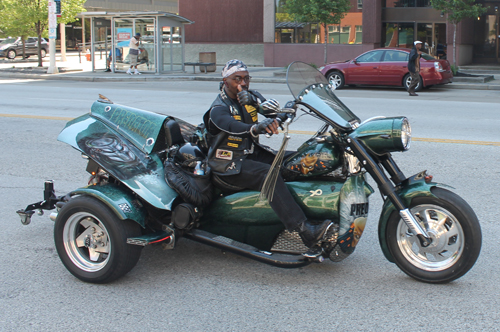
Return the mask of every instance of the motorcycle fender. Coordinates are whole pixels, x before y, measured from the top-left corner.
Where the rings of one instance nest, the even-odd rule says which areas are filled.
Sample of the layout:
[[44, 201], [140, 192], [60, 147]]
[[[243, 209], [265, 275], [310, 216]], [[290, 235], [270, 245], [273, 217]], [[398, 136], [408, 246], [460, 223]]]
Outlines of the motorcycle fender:
[[[434, 187], [450, 187], [446, 185], [433, 182], [426, 183], [422, 175], [423, 172], [409, 178], [402, 183], [398, 190], [398, 196], [402, 199], [406, 206], [410, 206], [412, 200], [417, 197], [436, 197], [431, 190]], [[387, 225], [390, 215], [397, 209], [389, 199], [386, 199], [383, 206], [379, 221], [378, 233], [380, 246], [386, 259], [393, 263], [395, 262], [388, 248], [386, 236], [387, 229]]]
[[145, 228], [145, 224], [146, 212], [143, 206], [132, 193], [124, 188], [113, 184], [109, 184], [105, 185], [98, 185], [83, 187], [71, 192], [71, 196], [80, 195], [85, 195], [93, 197], [99, 200], [109, 207], [116, 215], [121, 220], [132, 220], [138, 223], [141, 227]]

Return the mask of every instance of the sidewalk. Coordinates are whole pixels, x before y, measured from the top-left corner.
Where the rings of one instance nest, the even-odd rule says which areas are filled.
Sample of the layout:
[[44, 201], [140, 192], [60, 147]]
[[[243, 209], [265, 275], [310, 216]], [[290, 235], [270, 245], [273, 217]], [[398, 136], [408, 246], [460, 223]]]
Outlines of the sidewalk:
[[[99, 54], [96, 55], [96, 68], [100, 68], [92, 72], [91, 62], [86, 61], [82, 53], [80, 60], [77, 53], [67, 53], [67, 61], [61, 63], [59, 54], [56, 55], [56, 64], [59, 70], [59, 74], [46, 74], [49, 63], [49, 57], [44, 58], [43, 67], [37, 67], [38, 62], [36, 56], [26, 60], [0, 60], [0, 78], [23, 79], [64, 80], [95, 82], [107, 82], [130, 81], [138, 82], [145, 81], [195, 80], [202, 81], [220, 81], [222, 67], [217, 67], [216, 72], [202, 73], [197, 66], [193, 74], [193, 66], [185, 66], [185, 72], [178, 71], [159, 75], [144, 72], [140, 75], [128, 75], [123, 71], [113, 73], [104, 71], [105, 65], [105, 54], [101, 59]], [[471, 74], [493, 76], [493, 80], [486, 82], [479, 78], [456, 77], [454, 83], [436, 86], [432, 88], [447, 89], [495, 90], [500, 90], [500, 66], [498, 71], [493, 69], [485, 71], [482, 67], [475, 70], [473, 66], [468, 66], [464, 72]], [[284, 67], [249, 67], [253, 83], [286, 83], [285, 71]]]

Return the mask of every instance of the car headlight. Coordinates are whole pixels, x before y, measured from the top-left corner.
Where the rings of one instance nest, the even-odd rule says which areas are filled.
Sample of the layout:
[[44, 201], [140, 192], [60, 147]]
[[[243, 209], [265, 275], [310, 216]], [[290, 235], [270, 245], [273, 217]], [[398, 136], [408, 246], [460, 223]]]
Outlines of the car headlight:
[[361, 123], [355, 131], [348, 136], [355, 138], [364, 143], [367, 148], [376, 154], [382, 154], [390, 152], [405, 151], [410, 148], [411, 140], [411, 127], [407, 118], [405, 117], [379, 117]]
[[323, 67], [319, 67], [318, 70], [319, 71], [321, 72], [325, 67], [326, 66], [321, 66]]

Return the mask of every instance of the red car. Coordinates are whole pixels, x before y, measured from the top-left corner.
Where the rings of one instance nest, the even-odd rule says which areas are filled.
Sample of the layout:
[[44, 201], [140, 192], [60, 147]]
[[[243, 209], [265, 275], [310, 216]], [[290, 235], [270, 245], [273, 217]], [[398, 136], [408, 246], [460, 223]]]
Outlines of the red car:
[[[402, 86], [408, 89], [411, 79], [407, 67], [410, 49], [402, 48], [379, 48], [364, 53], [354, 59], [343, 62], [339, 62], [331, 63], [320, 68], [321, 73], [323, 73], [330, 83], [335, 84], [337, 89], [341, 88], [345, 85], [371, 85]], [[433, 85], [451, 83], [453, 76], [449, 62], [447, 60], [437, 59], [423, 52], [420, 61], [420, 81], [415, 90], [418, 91], [424, 87], [429, 87]]]

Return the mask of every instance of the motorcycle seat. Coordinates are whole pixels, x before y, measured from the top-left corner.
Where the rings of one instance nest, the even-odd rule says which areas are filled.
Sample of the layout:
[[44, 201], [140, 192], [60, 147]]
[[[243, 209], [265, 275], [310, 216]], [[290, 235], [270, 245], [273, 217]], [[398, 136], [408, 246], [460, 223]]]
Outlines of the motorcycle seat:
[[165, 122], [164, 126], [165, 132], [165, 136], [167, 147], [170, 147], [176, 145], [183, 145], [185, 142], [184, 138], [182, 135], [180, 127], [178, 123], [174, 119], [170, 119]]

